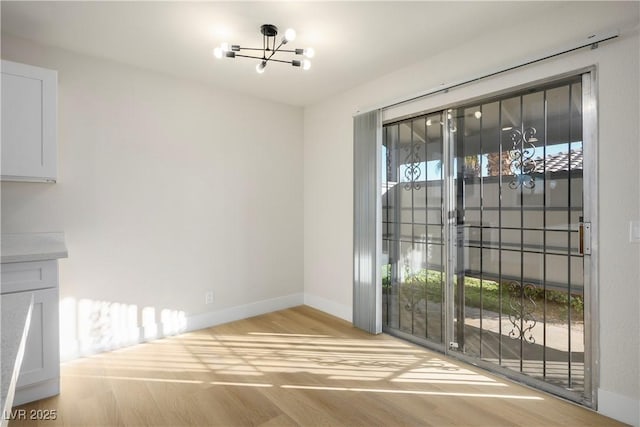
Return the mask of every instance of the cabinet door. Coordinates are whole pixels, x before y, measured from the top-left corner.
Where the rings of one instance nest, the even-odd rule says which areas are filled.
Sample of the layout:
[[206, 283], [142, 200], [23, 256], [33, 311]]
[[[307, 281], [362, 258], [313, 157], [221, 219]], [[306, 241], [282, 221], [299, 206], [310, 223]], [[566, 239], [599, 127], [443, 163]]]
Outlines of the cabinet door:
[[1, 166], [2, 180], [29, 181], [48, 181], [55, 182], [57, 174], [57, 140], [56, 119], [57, 97], [57, 71], [21, 64], [2, 60], [2, 92], [1, 117], [2, 155]]
[[57, 288], [33, 291], [34, 300], [30, 325], [21, 369], [17, 384], [17, 389], [46, 380], [59, 377], [59, 334], [58, 319], [59, 305]]

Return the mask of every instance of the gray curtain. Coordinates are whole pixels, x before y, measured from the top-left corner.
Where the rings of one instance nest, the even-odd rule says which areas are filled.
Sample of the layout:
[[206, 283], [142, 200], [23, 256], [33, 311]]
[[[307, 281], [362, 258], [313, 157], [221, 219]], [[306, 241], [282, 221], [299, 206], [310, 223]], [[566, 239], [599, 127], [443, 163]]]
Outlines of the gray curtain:
[[354, 219], [353, 223], [354, 237], [353, 325], [371, 333], [378, 333], [382, 332], [381, 303], [382, 292], [378, 264], [381, 248], [380, 235], [381, 228], [380, 217], [380, 184], [379, 169], [382, 138], [381, 117], [380, 111], [376, 111], [360, 114], [354, 117]]

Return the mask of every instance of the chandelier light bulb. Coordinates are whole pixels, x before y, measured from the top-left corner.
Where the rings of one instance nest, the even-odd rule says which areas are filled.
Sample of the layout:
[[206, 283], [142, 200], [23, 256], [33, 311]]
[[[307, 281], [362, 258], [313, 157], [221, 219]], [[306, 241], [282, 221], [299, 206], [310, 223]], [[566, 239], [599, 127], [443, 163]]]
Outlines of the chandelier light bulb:
[[256, 67], [256, 69], [257, 73], [261, 74], [265, 72], [264, 71], [266, 66], [266, 61], [261, 61]]
[[474, 114], [474, 115], [476, 119], [480, 119], [482, 116], [482, 115], [481, 111], [476, 111]]
[[426, 124], [426, 126], [431, 126], [432, 124], [432, 123], [431, 119], [427, 119]]
[[313, 58], [315, 55], [315, 51], [313, 48], [309, 47], [304, 49], [304, 56], [306, 56], [308, 58]]
[[302, 62], [302, 66], [303, 70], [309, 70], [311, 66], [311, 62], [307, 59], [304, 59]]
[[285, 42], [289, 42], [295, 40], [296, 36], [296, 31], [290, 28], [286, 30], [284, 36], [284, 40]]
[[223, 54], [223, 52], [221, 48], [219, 47], [215, 47], [217, 48], [213, 49], [213, 53], [214, 57], [219, 59], [222, 58]]

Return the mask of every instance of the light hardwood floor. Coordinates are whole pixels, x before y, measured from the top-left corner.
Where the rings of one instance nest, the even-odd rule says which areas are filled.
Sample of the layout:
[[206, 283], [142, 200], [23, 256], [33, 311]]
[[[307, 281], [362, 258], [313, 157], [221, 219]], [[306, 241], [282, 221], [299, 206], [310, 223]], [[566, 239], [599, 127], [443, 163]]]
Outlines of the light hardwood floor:
[[602, 426], [622, 424], [575, 405], [491, 375], [473, 367], [386, 335], [372, 336], [354, 328], [348, 323], [305, 306], [302, 306], [77, 360], [62, 365], [62, 391], [59, 396], [17, 408], [28, 410], [57, 410], [56, 421], [11, 421], [9, 427], [69, 425], [93, 426], [104, 425], [144, 426], [148, 425], [287, 426], [300, 425], [365, 426]]

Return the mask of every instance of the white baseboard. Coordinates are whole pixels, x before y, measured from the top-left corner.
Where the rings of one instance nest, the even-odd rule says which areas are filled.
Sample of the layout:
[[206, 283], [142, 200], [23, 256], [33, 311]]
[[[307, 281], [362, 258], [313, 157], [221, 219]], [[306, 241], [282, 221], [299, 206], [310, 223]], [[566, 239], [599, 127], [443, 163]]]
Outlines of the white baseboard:
[[267, 313], [297, 306], [304, 304], [305, 297], [301, 292], [293, 294], [255, 302], [247, 304], [199, 314], [187, 317], [186, 326], [186, 331], [192, 331], [247, 318]]
[[304, 296], [304, 304], [345, 320], [349, 322], [353, 322], [352, 311], [352, 307], [345, 305], [311, 294], [305, 293]]
[[640, 427], [640, 400], [631, 398], [600, 388], [598, 391], [598, 412], [604, 415], [625, 423], [629, 424], [635, 427]]

